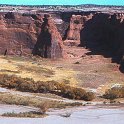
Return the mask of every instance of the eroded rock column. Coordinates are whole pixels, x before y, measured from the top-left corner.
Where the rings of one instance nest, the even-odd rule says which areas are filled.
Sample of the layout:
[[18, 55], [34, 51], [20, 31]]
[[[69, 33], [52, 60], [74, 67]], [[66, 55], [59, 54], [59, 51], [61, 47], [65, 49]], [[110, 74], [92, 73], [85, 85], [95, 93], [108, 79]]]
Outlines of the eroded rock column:
[[43, 21], [44, 21], [41, 27], [41, 32], [37, 40], [37, 42], [34, 49], [33, 53], [34, 55], [38, 55], [45, 58], [59, 58], [63, 57], [62, 52], [63, 48], [63, 44], [61, 36], [57, 29], [56, 25], [55, 25], [53, 20], [51, 16], [47, 14], [48, 15], [44, 15], [44, 17]]

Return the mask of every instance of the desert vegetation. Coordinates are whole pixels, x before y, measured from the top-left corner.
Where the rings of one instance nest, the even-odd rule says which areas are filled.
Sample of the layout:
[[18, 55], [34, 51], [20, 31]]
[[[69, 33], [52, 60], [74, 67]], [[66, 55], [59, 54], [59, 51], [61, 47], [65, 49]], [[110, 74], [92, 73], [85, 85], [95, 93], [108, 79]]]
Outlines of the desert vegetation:
[[17, 113], [11, 112], [13, 113], [6, 113], [2, 114], [2, 116], [7, 117], [20, 117], [33, 118], [40, 118], [46, 116], [45, 114], [39, 112], [31, 111], [31, 112]]
[[77, 106], [81, 106], [82, 104], [83, 103], [77, 102], [67, 103], [59, 101], [51, 100], [47, 100], [43, 99], [33, 96], [24, 96], [17, 94], [19, 95], [15, 94], [5, 93], [0, 93], [0, 103], [4, 104], [17, 105], [29, 106], [39, 108], [39, 112], [43, 114], [45, 114], [48, 109], [51, 108], [63, 108]]
[[106, 91], [104, 95], [103, 96], [104, 98], [112, 100], [119, 98], [124, 98], [124, 86], [120, 87], [114, 87]]
[[30, 92], [39, 93], [50, 93], [55, 94], [71, 99], [84, 100], [88, 101], [93, 100], [95, 96], [94, 95], [92, 92], [86, 92], [84, 89], [80, 88], [73, 87], [69, 85], [67, 85], [63, 83], [59, 83], [55, 81], [39, 81], [35, 82], [33, 79], [27, 78], [23, 78], [12, 75], [10, 76], [5, 74], [1, 74], [0, 77], [0, 84], [4, 87], [12, 88], [16, 88], [17, 90]]

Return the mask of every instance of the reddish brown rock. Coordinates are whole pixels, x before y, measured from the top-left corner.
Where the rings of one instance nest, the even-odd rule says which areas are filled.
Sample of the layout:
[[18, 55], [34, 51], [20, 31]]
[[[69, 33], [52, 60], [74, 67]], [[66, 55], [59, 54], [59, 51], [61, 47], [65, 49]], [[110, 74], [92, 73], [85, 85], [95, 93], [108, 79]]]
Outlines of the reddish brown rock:
[[5, 50], [7, 50], [7, 54], [12, 55], [19, 55], [24, 54], [22, 55], [31, 54], [32, 50], [31, 51], [31, 47], [33, 47], [33, 39], [29, 33], [22, 29], [8, 28], [10, 29], [0, 29], [0, 36], [1, 34], [0, 41], [0, 47], [1, 45], [0, 52], [2, 54], [4, 54]]
[[[61, 36], [61, 34], [64, 40], [65, 40], [64, 43], [67, 44], [66, 49], [69, 49], [68, 45], [72, 45], [70, 46], [76, 45], [75, 47], [80, 44], [80, 45], [88, 48], [88, 49], [92, 52], [88, 54], [101, 54], [106, 57], [112, 57], [113, 62], [116, 59], [113, 57], [117, 57], [118, 63], [120, 59], [121, 61], [122, 56], [124, 53], [124, 14], [122, 13], [110, 13], [94, 12], [93, 14], [89, 14], [93, 12], [80, 12], [78, 13], [72, 12], [69, 14], [68, 12], [64, 12], [61, 17], [61, 13], [51, 13], [50, 12], [51, 16], [47, 15], [46, 14], [43, 21], [44, 12], [39, 14], [32, 14], [34, 15], [27, 14], [29, 15], [18, 13], [2, 13], [0, 17], [0, 54], [4, 54], [7, 49], [7, 54], [10, 54], [19, 55], [23, 53], [23, 55], [30, 54], [33, 52], [34, 55], [39, 55], [43, 57], [50, 58], [57, 58], [62, 57], [66, 54], [64, 53], [63, 55], [63, 44]], [[55, 20], [55, 24], [54, 22], [53, 20]], [[51, 17], [52, 15], [53, 19]], [[107, 53], [108, 55], [105, 54]]]
[[57, 29], [57, 27], [55, 25], [53, 20], [50, 15], [44, 15], [44, 19], [43, 19], [44, 21], [41, 27], [41, 32], [39, 36], [33, 52], [34, 55], [38, 55], [42, 57], [49, 58], [60, 58], [64, 55], [62, 55], [63, 44], [61, 36]]
[[70, 23], [69, 28], [67, 32], [67, 34], [66, 41], [63, 42], [67, 45], [71, 44], [69, 45], [79, 45], [80, 43], [80, 33], [86, 21], [87, 21], [92, 18], [92, 14], [91, 14], [87, 16], [77, 15], [72, 15], [71, 20], [70, 18]]
[[83, 17], [80, 15], [72, 15], [72, 17], [70, 21], [70, 25], [69, 30], [67, 35], [67, 39], [72, 40], [80, 40], [80, 31], [82, 28], [82, 26], [84, 22], [83, 21]]
[[6, 28], [6, 24], [5, 24], [3, 16], [1, 14], [0, 19], [0, 28]]
[[[4, 55], [6, 51], [7, 56], [8, 55], [24, 55], [31, 54], [32, 52], [32, 48], [33, 48], [37, 38], [36, 33], [37, 33], [36, 30], [35, 25], [33, 19], [30, 18], [32, 17], [24, 17], [20, 14], [8, 13], [4, 15], [1, 15], [0, 18], [0, 54]], [[32, 28], [31, 26], [32, 24]]]
[[112, 62], [116, 62], [119, 63], [124, 53], [124, 33], [123, 35], [124, 29], [124, 15], [121, 13], [95, 13], [92, 18], [86, 22], [83, 28], [82, 29], [80, 34], [81, 38], [81, 45], [86, 47], [91, 50], [91, 53], [89, 54], [99, 54], [104, 56], [105, 57], [110, 57], [112, 58]]
[[5, 18], [8, 19], [15, 19], [15, 14], [13, 12], [9, 12], [5, 14]]

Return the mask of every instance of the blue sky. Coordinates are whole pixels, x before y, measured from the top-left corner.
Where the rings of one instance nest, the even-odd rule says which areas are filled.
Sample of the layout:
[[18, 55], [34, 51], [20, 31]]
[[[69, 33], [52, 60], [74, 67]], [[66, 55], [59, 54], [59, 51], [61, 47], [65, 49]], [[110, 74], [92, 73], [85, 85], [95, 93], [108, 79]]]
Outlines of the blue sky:
[[107, 5], [124, 5], [124, 0], [0, 0], [0, 4], [21, 4], [26, 5], [24, 4], [29, 5], [71, 5], [86, 4], [92, 4]]

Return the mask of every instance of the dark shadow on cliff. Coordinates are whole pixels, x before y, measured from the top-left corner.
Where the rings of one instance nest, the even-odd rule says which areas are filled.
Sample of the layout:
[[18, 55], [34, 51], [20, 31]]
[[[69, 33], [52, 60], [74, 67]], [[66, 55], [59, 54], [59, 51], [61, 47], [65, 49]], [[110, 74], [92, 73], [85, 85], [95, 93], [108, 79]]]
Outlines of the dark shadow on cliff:
[[89, 55], [102, 55], [107, 58], [112, 58], [112, 62], [120, 63], [121, 60], [124, 52], [123, 53], [122, 46], [124, 49], [124, 43], [122, 43], [124, 39], [124, 34], [121, 32], [124, 32], [124, 23], [120, 23], [120, 20], [118, 20], [115, 14], [110, 16], [110, 14], [107, 14], [99, 13], [95, 15], [94, 14], [93, 18], [86, 22], [85, 26], [84, 27], [81, 31], [80, 36], [81, 38], [81, 42], [80, 46], [84, 46], [92, 52], [86, 53]]
[[123, 57], [120, 63], [120, 67], [119, 68], [122, 73], [124, 73], [124, 57]]
[[41, 32], [38, 37], [36, 44], [33, 50], [33, 55], [38, 55], [44, 58], [50, 58], [54, 59], [58, 58], [62, 58], [62, 41], [61, 36], [57, 29], [56, 25], [55, 25], [53, 20], [51, 16], [49, 14], [45, 14], [43, 20], [43, 22], [41, 28]]
[[45, 18], [44, 17], [44, 22], [41, 27], [42, 30], [41, 31], [40, 35], [39, 35], [36, 43], [34, 49], [32, 53], [34, 54], [32, 55], [38, 55], [45, 58], [48, 58], [49, 55], [48, 54], [49, 52], [48, 51], [50, 50], [51, 44], [51, 34], [49, 33], [48, 26], [48, 20]]
[[73, 15], [84, 15], [82, 16], [87, 15], [91, 14], [89, 13], [95, 14], [97, 12], [93, 11], [84, 11], [84, 12], [76, 10], [77, 11], [75, 11], [61, 12], [60, 14], [61, 18], [64, 22], [68, 22], [69, 23], [72, 16]]

